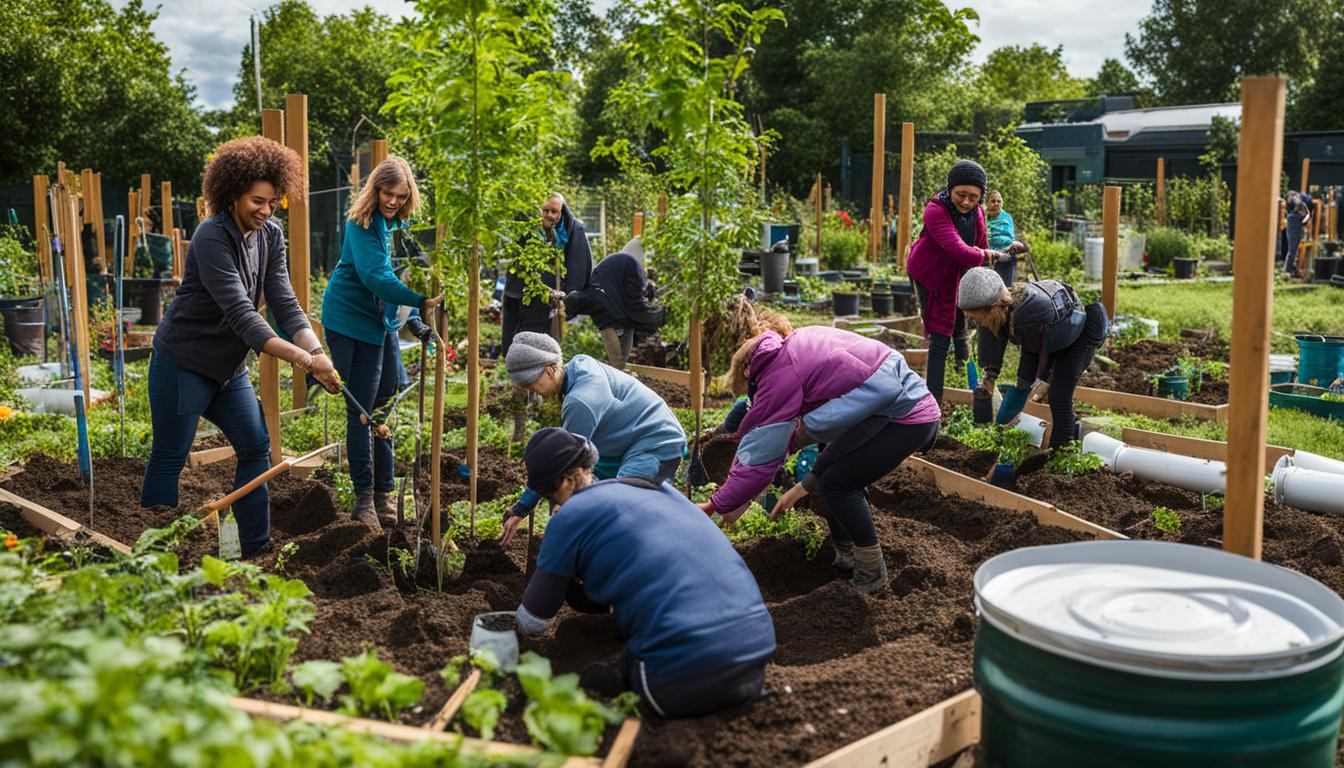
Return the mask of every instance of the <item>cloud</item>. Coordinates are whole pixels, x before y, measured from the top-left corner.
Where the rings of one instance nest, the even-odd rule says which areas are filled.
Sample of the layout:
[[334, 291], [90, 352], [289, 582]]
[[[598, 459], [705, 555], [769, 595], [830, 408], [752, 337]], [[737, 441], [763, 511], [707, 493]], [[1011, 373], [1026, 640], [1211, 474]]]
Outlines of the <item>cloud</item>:
[[993, 49], [1008, 45], [1029, 46], [1036, 43], [1052, 48], [1062, 45], [1065, 62], [1071, 74], [1081, 77], [1095, 76], [1105, 58], [1124, 60], [1124, 35], [1137, 31], [1138, 21], [1151, 11], [1151, 3], [1116, 0], [1000, 0], [996, 2], [968, 2], [964, 0], [943, 0], [951, 8], [973, 7], [980, 16], [980, 23], [971, 27], [982, 40], [973, 57], [981, 63]]

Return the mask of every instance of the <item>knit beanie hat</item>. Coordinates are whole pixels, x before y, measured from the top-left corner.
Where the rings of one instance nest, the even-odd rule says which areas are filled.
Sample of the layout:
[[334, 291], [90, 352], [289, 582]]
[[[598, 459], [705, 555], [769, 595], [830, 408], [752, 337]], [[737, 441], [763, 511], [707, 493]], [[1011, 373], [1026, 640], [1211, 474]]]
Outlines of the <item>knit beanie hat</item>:
[[527, 387], [539, 378], [545, 369], [552, 364], [561, 364], [563, 360], [559, 344], [549, 335], [533, 332], [520, 332], [514, 338], [506, 355], [506, 368], [513, 383], [520, 387]]
[[997, 302], [1006, 288], [1002, 278], [995, 270], [984, 267], [976, 267], [967, 271], [960, 281], [957, 297], [957, 307], [962, 310], [979, 309], [990, 306]]
[[594, 445], [585, 437], [571, 433], [564, 428], [540, 428], [530, 439], [523, 454], [527, 473], [527, 487], [543, 495], [549, 494], [571, 469], [577, 466], [594, 467], [598, 458], [598, 453]]
[[973, 160], [963, 159], [957, 161], [948, 172], [947, 183], [947, 188], [949, 192], [955, 187], [961, 185], [969, 185], [979, 187], [983, 198], [987, 187], [987, 175], [983, 168]]

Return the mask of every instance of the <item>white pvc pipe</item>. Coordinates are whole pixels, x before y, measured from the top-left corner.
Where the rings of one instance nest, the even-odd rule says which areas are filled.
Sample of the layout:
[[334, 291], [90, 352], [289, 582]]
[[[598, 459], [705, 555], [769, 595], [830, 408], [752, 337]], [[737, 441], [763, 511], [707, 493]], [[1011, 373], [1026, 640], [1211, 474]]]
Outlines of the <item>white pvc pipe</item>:
[[[69, 389], [45, 388], [20, 388], [15, 393], [31, 404], [33, 412], [40, 413], [56, 413], [68, 415], [74, 415], [76, 411], [74, 402], [76, 391]], [[93, 402], [97, 403], [110, 397], [110, 393], [95, 389], [91, 389], [89, 394]]]
[[1047, 422], [1024, 413], [1022, 413], [1015, 427], [1018, 429], [1028, 433], [1031, 437], [1030, 443], [1035, 447], [1041, 447], [1044, 439], [1045, 431], [1047, 427]]
[[1276, 502], [1313, 512], [1344, 515], [1344, 475], [1319, 471], [1295, 465], [1295, 458], [1284, 456], [1277, 462], [1273, 473], [1274, 495]]
[[1117, 474], [1128, 472], [1143, 480], [1161, 482], [1188, 490], [1203, 493], [1224, 493], [1226, 485], [1226, 467], [1224, 462], [1199, 459], [1148, 449], [1129, 446], [1100, 432], [1091, 432], [1083, 438], [1083, 451], [1101, 456], [1106, 467]]
[[1292, 455], [1292, 465], [1299, 468], [1320, 472], [1324, 472], [1344, 475], [1344, 461], [1340, 461], [1327, 457], [1305, 451], [1297, 450]]

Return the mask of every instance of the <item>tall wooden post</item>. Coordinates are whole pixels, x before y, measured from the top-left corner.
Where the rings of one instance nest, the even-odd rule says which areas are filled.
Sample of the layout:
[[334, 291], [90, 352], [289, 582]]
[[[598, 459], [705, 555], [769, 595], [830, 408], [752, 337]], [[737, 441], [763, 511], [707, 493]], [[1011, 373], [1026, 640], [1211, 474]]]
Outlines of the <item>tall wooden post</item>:
[[136, 243], [141, 234], [139, 225], [140, 215], [139, 193], [131, 188], [128, 193], [127, 251], [123, 266], [123, 276], [127, 278], [133, 277], [136, 247]]
[[1223, 534], [1224, 550], [1259, 559], [1262, 546], [1269, 354], [1271, 341], [1276, 210], [1282, 154], [1286, 81], [1281, 77], [1247, 77], [1242, 80], [1242, 114], [1237, 183], [1237, 227], [1230, 363], [1228, 449]]
[[638, 238], [642, 236], [644, 220], [644, 213], [641, 211], [637, 211], [633, 214], [632, 223], [632, 238]]
[[885, 93], [874, 93], [874, 137], [870, 207], [869, 259], [873, 262], [877, 261], [883, 238], [884, 221], [882, 205], [885, 170], [885, 148], [886, 98]]
[[[141, 174], [140, 194], [139, 201], [140, 204], [139, 215], [146, 218], [146, 225], [148, 226], [148, 214], [151, 207], [152, 184], [151, 179], [151, 174]], [[147, 231], [151, 231], [148, 227]]]
[[99, 262], [103, 267], [104, 272], [110, 273], [112, 265], [107, 256], [107, 247], [105, 233], [105, 215], [103, 202], [100, 172], [93, 172], [91, 182], [91, 188], [86, 191], [86, 196], [91, 196], [92, 203], [94, 210], [93, 219], [95, 231]]
[[371, 145], [371, 169], [376, 167], [388, 158], [388, 143], [386, 139], [374, 139]]
[[[283, 460], [281, 434], [279, 386], [279, 359], [273, 356], [265, 353], [259, 355], [260, 381], [260, 397], [270, 441], [270, 460], [272, 465], [277, 465]], [[262, 136], [281, 144], [284, 140], [284, 111], [276, 109], [262, 109]]]
[[902, 125], [902, 131], [899, 202], [898, 213], [898, 264], [900, 269], [904, 271], [907, 257], [911, 242], [913, 191], [914, 123], [905, 121]]
[[666, 218], [668, 202], [665, 194], [660, 194], [657, 201], [657, 216], [660, 223]]
[[39, 264], [39, 272], [44, 283], [49, 285], [53, 279], [51, 243], [51, 229], [48, 202], [49, 180], [46, 175], [33, 175], [35, 228], [34, 233], [37, 243], [37, 253]]
[[1336, 239], [1337, 227], [1338, 205], [1335, 199], [1334, 188], [1331, 188], [1331, 198], [1328, 203], [1326, 218], [1327, 226], [1327, 240], [1333, 241]]
[[[86, 271], [81, 246], [80, 230], [82, 222], [76, 195], [67, 178], [57, 188], [54, 196], [58, 217], [58, 233], [66, 252], [63, 265], [71, 303], [71, 329], [73, 347], [79, 367], [86, 407], [90, 407], [91, 380], [89, 362], [89, 321]], [[67, 176], [62, 172], [59, 176]]]
[[1104, 190], [1103, 205], [1103, 266], [1102, 301], [1108, 317], [1115, 318], [1118, 265], [1119, 230], [1119, 216], [1121, 204], [1121, 186], [1107, 185]]
[[702, 355], [702, 324], [700, 320], [698, 311], [693, 311], [690, 320], [688, 345], [689, 369], [690, 375], [689, 384], [690, 396], [692, 408], [695, 413], [698, 425], [703, 405], [704, 383], [704, 369]]
[[1303, 193], [1308, 193], [1309, 187], [1310, 158], [1303, 158], [1301, 165], [1300, 191]]
[[161, 183], [161, 233], [167, 236], [171, 237], [174, 226], [174, 218], [172, 206], [172, 201], [171, 182], [164, 179]]
[[822, 188], [823, 188], [822, 173], [817, 173], [816, 190], [815, 211], [816, 223], [815, 221], [816, 230], [815, 245], [816, 249], [815, 256], [818, 262], [817, 270], [821, 269], [823, 231], [824, 227], [824, 206]]
[[1312, 257], [1318, 257], [1320, 248], [1319, 244], [1320, 226], [1323, 213], [1323, 202], [1318, 198], [1313, 200], [1313, 209], [1311, 239], [1311, 253]]
[[1156, 189], [1156, 214], [1159, 226], [1165, 226], [1166, 222], [1166, 203], [1165, 180], [1165, 157], [1157, 157], [1157, 164]]
[[[443, 343], [436, 345], [435, 372], [433, 395], [433, 409], [431, 415], [430, 478], [430, 505], [432, 540], [434, 547], [442, 547], [442, 518], [441, 477], [444, 422], [444, 409], [446, 378], [446, 358], [447, 316], [441, 305], [435, 312], [433, 322]], [[436, 295], [439, 288], [437, 281], [432, 284], [431, 293]], [[474, 488], [474, 481], [470, 487]]]
[[608, 246], [607, 240], [606, 211], [606, 200], [604, 198], [600, 200], [599, 215], [599, 229], [601, 237], [600, 253], [603, 258], [610, 252]]
[[84, 204], [80, 207], [79, 212], [81, 216], [80, 225], [92, 224], [94, 212], [92, 205], [89, 204], [90, 197], [89, 192], [92, 186], [92, 179], [93, 173], [90, 168], [83, 168], [80, 173], [80, 191], [77, 196], [82, 198]]
[[[480, 314], [480, 254], [482, 249], [478, 240], [474, 240], [469, 261], [467, 309], [467, 350], [468, 354], [467, 383], [468, 392], [467, 409], [467, 436], [466, 459], [471, 473], [469, 481], [470, 531], [474, 536], [477, 502], [477, 483], [479, 464], [479, 418], [481, 381], [479, 324]], [[528, 535], [530, 539], [534, 532], [529, 528]], [[557, 286], [561, 284], [557, 272]]]
[[[311, 313], [309, 183], [309, 157], [307, 115], [307, 97], [303, 94], [287, 94], [285, 101], [285, 144], [299, 156], [302, 173], [303, 192], [299, 195], [290, 190], [288, 197], [289, 268], [291, 284], [299, 304], [306, 315]], [[292, 373], [292, 408], [306, 407], [307, 384], [304, 372], [294, 366]]]
[[178, 227], [174, 227], [172, 231], [173, 276], [179, 281], [183, 278], [184, 272], [185, 250], [186, 246], [182, 238], [182, 229]]

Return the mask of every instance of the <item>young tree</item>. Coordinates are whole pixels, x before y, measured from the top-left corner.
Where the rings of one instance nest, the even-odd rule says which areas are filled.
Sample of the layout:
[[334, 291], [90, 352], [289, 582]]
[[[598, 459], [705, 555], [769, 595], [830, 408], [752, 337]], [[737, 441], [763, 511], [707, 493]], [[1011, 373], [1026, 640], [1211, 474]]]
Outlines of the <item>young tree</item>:
[[1095, 96], [1131, 93], [1138, 93], [1141, 89], [1141, 85], [1136, 75], [1119, 60], [1112, 58], [1107, 58], [1103, 62], [1096, 76], [1087, 82], [1086, 89], [1088, 95]]

